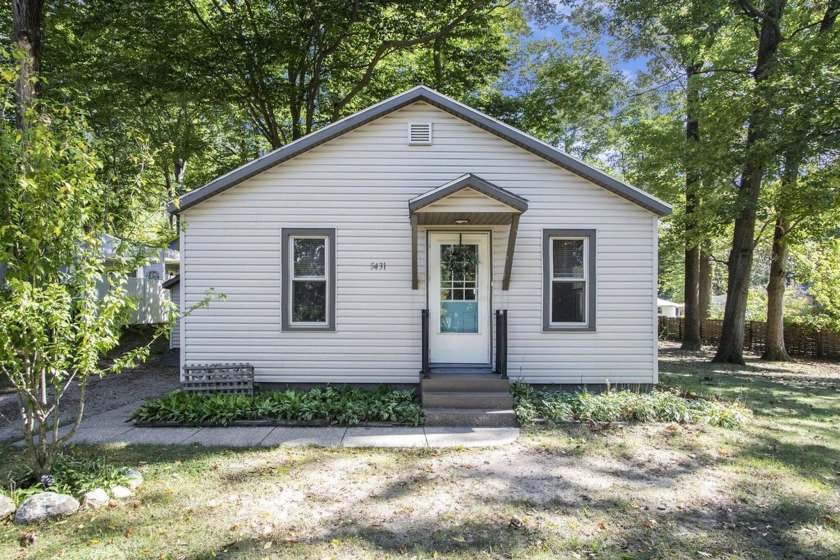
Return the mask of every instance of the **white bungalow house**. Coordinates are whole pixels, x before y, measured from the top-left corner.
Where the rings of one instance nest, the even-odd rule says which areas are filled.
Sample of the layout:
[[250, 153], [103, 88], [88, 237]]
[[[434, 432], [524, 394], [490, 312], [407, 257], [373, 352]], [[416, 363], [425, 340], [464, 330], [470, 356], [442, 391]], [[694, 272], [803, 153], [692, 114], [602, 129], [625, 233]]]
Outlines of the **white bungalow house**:
[[664, 299], [658, 298], [657, 305], [657, 311], [659, 316], [671, 318], [683, 317], [685, 304], [678, 303]]
[[425, 87], [416, 87], [295, 141], [225, 175], [171, 203], [169, 210], [182, 220], [179, 299], [182, 310], [196, 304], [210, 288], [227, 297], [183, 318], [180, 327], [181, 365], [238, 361], [254, 365], [255, 381], [264, 385], [339, 383], [418, 385], [422, 378], [469, 373], [477, 379], [494, 375], [536, 384], [652, 384], [657, 382], [657, 224], [671, 209], [667, 204], [488, 116]]

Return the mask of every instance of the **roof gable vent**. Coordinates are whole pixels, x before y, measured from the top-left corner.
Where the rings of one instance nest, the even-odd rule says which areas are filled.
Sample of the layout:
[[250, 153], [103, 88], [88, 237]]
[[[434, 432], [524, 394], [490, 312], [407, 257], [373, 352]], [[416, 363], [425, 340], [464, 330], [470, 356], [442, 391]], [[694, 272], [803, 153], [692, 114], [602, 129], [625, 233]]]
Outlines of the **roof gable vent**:
[[409, 145], [432, 145], [432, 123], [408, 123], [408, 141]]

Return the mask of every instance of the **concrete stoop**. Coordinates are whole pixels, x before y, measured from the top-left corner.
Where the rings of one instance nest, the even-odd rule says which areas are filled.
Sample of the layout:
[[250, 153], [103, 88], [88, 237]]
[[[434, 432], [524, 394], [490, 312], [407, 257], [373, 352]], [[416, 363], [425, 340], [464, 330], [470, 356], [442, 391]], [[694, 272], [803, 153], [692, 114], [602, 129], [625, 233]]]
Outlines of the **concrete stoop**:
[[423, 379], [421, 389], [422, 400], [427, 426], [507, 427], [516, 427], [517, 423], [513, 409], [513, 400], [509, 390], [509, 381], [492, 374], [480, 373], [457, 373], [453, 372], [439, 373], [435, 372], [430, 379]]

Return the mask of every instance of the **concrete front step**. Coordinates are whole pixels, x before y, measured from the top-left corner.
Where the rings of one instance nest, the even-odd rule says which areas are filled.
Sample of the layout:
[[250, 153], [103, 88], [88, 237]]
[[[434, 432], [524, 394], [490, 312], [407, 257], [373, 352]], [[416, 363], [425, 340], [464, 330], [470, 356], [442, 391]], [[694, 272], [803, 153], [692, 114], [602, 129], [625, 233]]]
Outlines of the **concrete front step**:
[[491, 427], [514, 427], [518, 426], [513, 410], [477, 409], [449, 408], [424, 408], [427, 427], [446, 426]]
[[430, 366], [430, 375], [433, 377], [437, 375], [467, 374], [480, 375], [494, 375], [492, 368], [488, 366], [469, 366], [459, 365], [438, 365]]
[[424, 393], [428, 391], [438, 392], [449, 391], [453, 392], [457, 391], [476, 392], [509, 392], [510, 387], [509, 380], [500, 378], [494, 375], [478, 374], [447, 374], [442, 375], [435, 375], [430, 378], [422, 380], [422, 389]]
[[427, 408], [453, 408], [476, 409], [512, 409], [513, 403], [512, 395], [508, 392], [497, 392], [481, 391], [477, 392], [467, 391], [428, 391], [424, 390], [422, 394], [423, 406]]

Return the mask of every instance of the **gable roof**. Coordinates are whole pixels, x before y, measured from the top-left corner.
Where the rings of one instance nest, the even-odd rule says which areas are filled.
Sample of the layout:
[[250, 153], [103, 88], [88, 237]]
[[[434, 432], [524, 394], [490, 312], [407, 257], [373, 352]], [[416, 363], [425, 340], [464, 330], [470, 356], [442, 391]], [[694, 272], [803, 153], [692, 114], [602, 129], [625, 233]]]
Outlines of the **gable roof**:
[[465, 105], [424, 86], [418, 86], [327, 126], [252, 161], [171, 202], [168, 206], [169, 213], [177, 214], [256, 175], [363, 125], [415, 102], [425, 102], [493, 134], [596, 184], [660, 216], [671, 214], [670, 205], [595, 168], [537, 139]]
[[166, 289], [170, 289], [177, 285], [179, 285], [180, 281], [180, 275], [176, 275], [162, 283], [162, 288]]
[[411, 213], [416, 211], [466, 188], [470, 188], [486, 196], [494, 199], [520, 212], [526, 211], [528, 207], [528, 201], [521, 197], [489, 182], [471, 173], [468, 173], [443, 185], [414, 198], [409, 201], [409, 209]]

